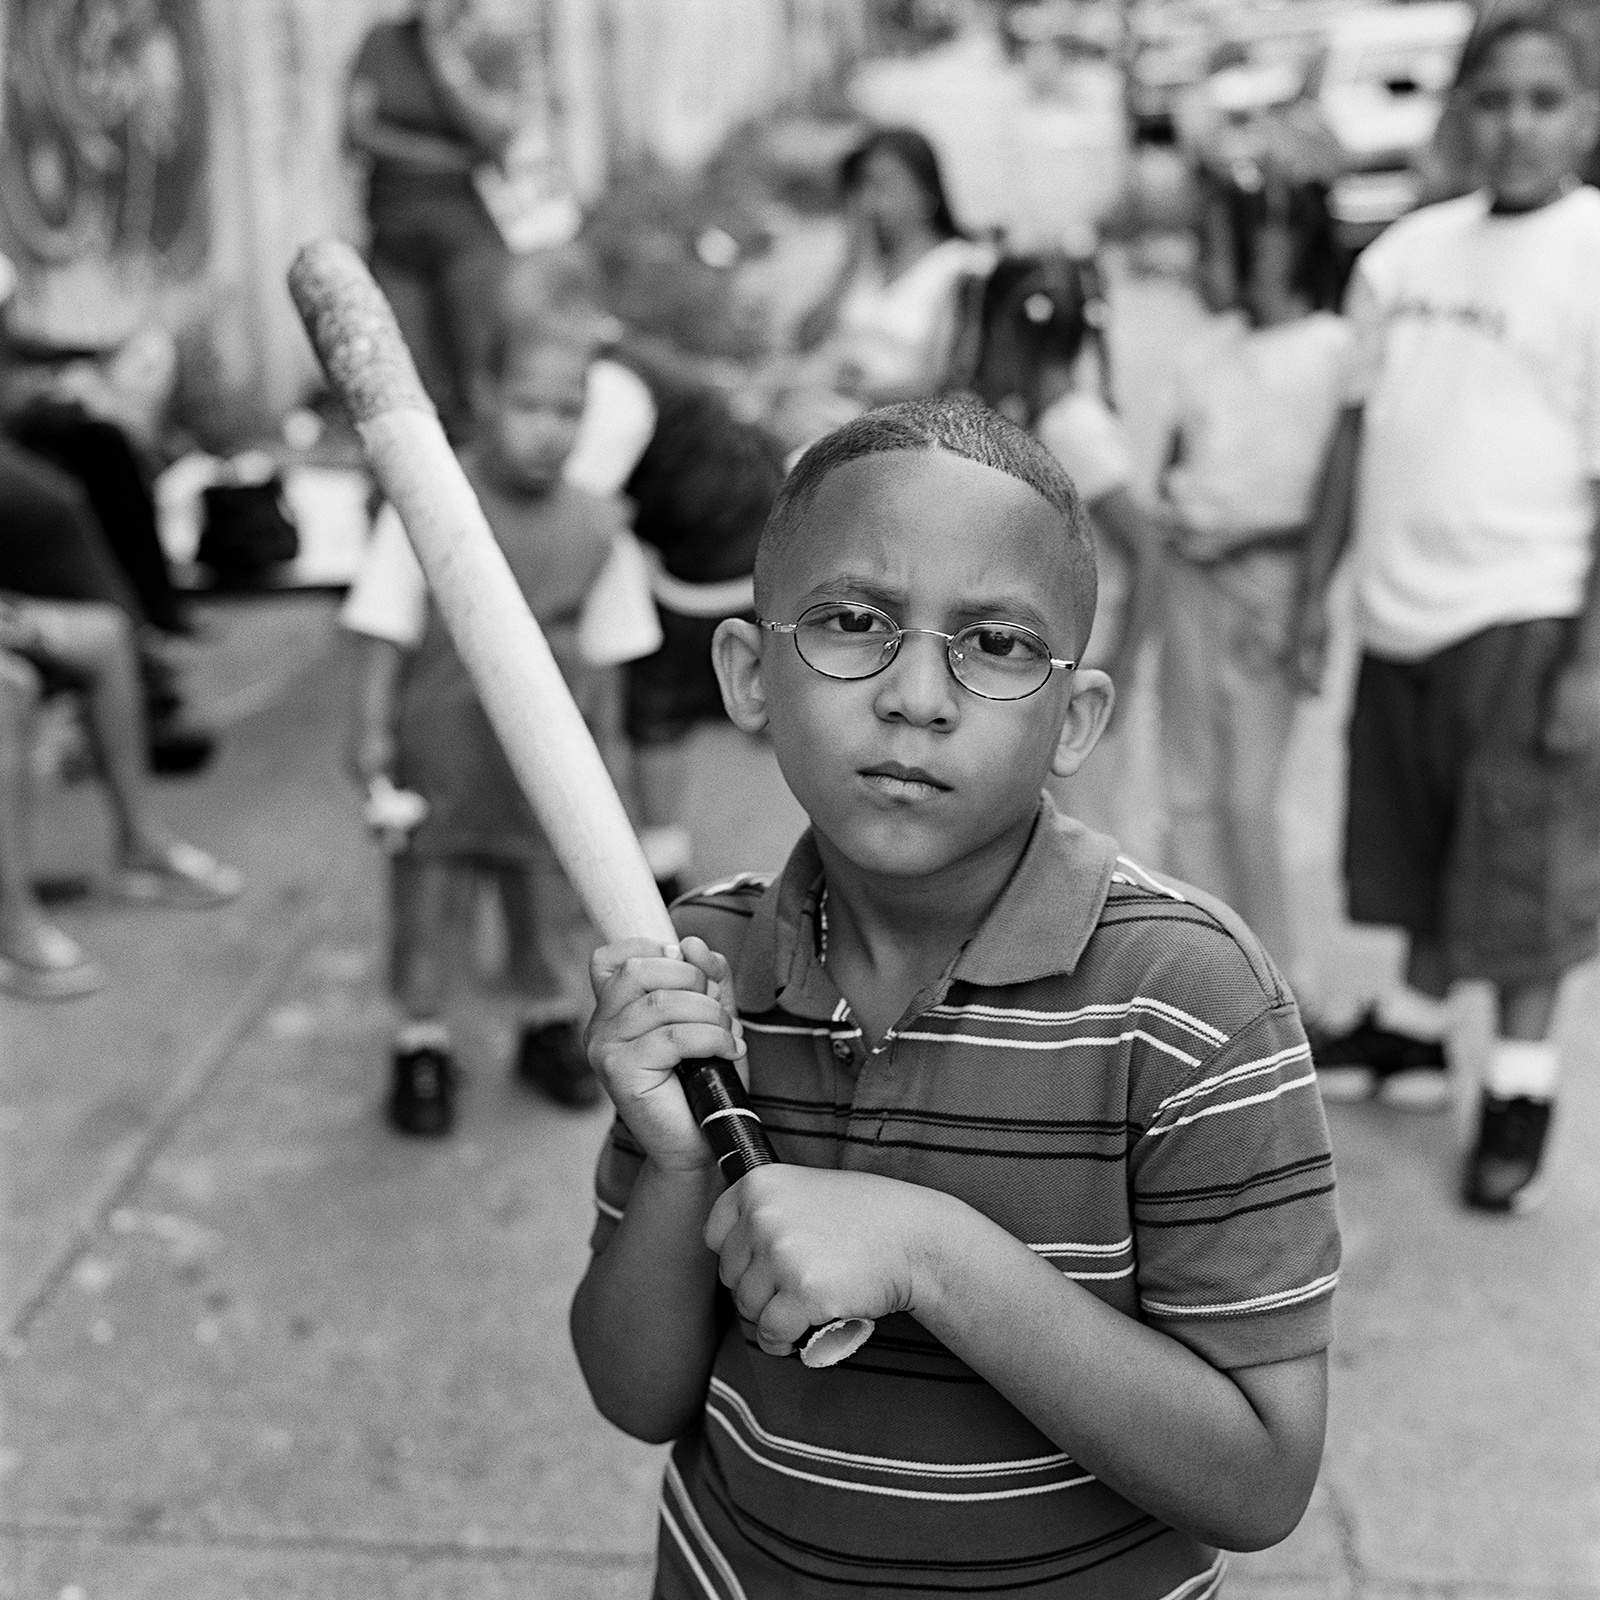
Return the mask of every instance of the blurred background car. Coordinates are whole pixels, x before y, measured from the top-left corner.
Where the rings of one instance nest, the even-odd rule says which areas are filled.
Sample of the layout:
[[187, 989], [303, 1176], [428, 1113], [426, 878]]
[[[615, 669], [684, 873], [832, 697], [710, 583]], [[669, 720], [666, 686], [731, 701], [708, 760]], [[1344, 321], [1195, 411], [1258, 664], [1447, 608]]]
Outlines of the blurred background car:
[[1435, 137], [1462, 48], [1473, 24], [1473, 8], [1462, 0], [1431, 0], [1427, 3], [1367, 8], [1339, 19], [1330, 27], [1326, 45], [1308, 73], [1302, 96], [1318, 110], [1342, 151], [1347, 170], [1333, 183], [1328, 204], [1341, 246], [1355, 251], [1423, 199], [1419, 162]]

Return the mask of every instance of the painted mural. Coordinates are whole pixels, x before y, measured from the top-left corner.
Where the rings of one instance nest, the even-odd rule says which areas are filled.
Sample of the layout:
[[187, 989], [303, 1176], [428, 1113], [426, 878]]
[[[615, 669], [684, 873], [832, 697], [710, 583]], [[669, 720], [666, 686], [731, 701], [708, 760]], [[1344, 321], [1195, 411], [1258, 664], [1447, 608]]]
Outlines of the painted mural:
[[189, 272], [203, 259], [206, 229], [204, 178], [207, 143], [203, 52], [196, 0], [5, 0], [4, 139], [0, 143], [0, 201], [6, 250], [15, 256], [36, 313], [56, 322], [73, 302], [80, 318], [109, 325], [136, 314], [132, 303], [156, 281]]

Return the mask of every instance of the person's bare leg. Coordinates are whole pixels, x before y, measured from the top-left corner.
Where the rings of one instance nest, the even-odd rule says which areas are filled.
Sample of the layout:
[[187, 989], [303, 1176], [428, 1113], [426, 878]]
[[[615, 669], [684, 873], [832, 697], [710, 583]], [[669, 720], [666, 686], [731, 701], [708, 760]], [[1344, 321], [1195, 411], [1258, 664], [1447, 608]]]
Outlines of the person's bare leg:
[[1306, 987], [1307, 975], [1297, 970], [1297, 952], [1289, 910], [1279, 818], [1279, 792], [1295, 714], [1295, 692], [1282, 678], [1268, 671], [1252, 682], [1229, 672], [1225, 786], [1228, 798], [1229, 871], [1237, 896], [1234, 904], [1296, 989]]
[[28, 765], [32, 719], [41, 695], [38, 673], [27, 659], [0, 648], [0, 986], [25, 998], [62, 1000], [87, 995], [102, 985], [105, 974], [75, 940], [51, 920], [33, 888], [28, 831]]
[[1503, 1039], [1531, 1042], [1541, 1042], [1548, 1038], [1553, 1024], [1560, 987], [1558, 980], [1540, 980], [1526, 984], [1502, 987], [1498, 992], [1499, 1032]]
[[8, 652], [0, 651], [0, 951], [28, 960], [41, 927], [49, 921], [31, 886], [31, 861], [27, 837], [29, 730], [41, 694], [37, 674], [28, 662]]
[[689, 740], [685, 737], [670, 743], [641, 745], [635, 750], [635, 772], [642, 821], [641, 842], [653, 873], [659, 883], [680, 883], [687, 876], [692, 860], [692, 840], [684, 818], [689, 774]]
[[102, 602], [28, 602], [28, 613], [36, 628], [42, 657], [72, 676], [84, 698], [89, 733], [108, 792], [116, 827], [119, 865], [118, 892], [133, 900], [208, 906], [231, 899], [243, 886], [240, 874], [178, 838], [151, 815], [144, 704], [133, 625], [121, 608]]
[[1413, 939], [1409, 945], [1405, 967], [1405, 982], [1421, 994], [1440, 1000], [1447, 996], [1450, 985], [1450, 967], [1443, 945], [1433, 940]]

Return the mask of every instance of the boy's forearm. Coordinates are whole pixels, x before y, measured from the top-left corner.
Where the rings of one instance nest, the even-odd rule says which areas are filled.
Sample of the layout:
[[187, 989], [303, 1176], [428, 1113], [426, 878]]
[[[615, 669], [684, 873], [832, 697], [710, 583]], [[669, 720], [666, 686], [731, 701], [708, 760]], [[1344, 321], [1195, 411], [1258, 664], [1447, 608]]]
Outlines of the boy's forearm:
[[717, 1258], [704, 1246], [703, 1231], [708, 1213], [723, 1185], [714, 1167], [695, 1172], [670, 1172], [646, 1161], [615, 1234], [593, 1261], [573, 1300], [570, 1325], [579, 1363], [598, 1410], [623, 1431], [649, 1442], [667, 1442], [682, 1434], [702, 1409], [719, 1335], [715, 1312]]
[[1321, 1444], [1320, 1414], [1292, 1440], [1278, 1440], [1239, 1384], [1175, 1340], [1110, 1308], [973, 1209], [952, 1200], [939, 1211], [931, 1294], [917, 1298], [916, 1318], [1086, 1469], [1135, 1504], [1199, 1539], [1230, 1548], [1259, 1548], [1285, 1537], [1298, 1520], [1314, 1482]]
[[1357, 483], [1363, 427], [1363, 410], [1352, 406], [1342, 413], [1328, 451], [1320, 493], [1307, 540], [1303, 585], [1304, 594], [1312, 600], [1321, 600], [1348, 544], [1353, 529]]
[[392, 729], [395, 720], [400, 677], [405, 657], [402, 647], [388, 640], [361, 634], [354, 634], [356, 663], [353, 677], [353, 707], [357, 733]]

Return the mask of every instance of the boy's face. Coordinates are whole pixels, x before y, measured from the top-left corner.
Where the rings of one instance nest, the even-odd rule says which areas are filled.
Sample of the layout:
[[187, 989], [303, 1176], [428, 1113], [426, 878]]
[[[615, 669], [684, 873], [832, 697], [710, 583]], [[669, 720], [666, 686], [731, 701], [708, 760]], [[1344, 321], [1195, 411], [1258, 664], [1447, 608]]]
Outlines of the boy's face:
[[[957, 683], [949, 670], [944, 641], [923, 635], [907, 636], [889, 667], [871, 678], [843, 681], [821, 676], [802, 661], [791, 635], [762, 634], [759, 673], [768, 729], [784, 776], [820, 834], [861, 870], [896, 877], [927, 876], [977, 856], [1032, 819], [1073, 695], [1073, 676], [1056, 669], [1043, 689], [1019, 701], [986, 701]], [[843, 465], [822, 482], [790, 546], [778, 553], [762, 608], [767, 620], [792, 623], [809, 607], [828, 600], [872, 605], [902, 626], [951, 633], [979, 620], [1016, 621], [1041, 635], [1055, 657], [1076, 658], [1081, 648], [1060, 517], [1034, 490], [1007, 475], [946, 452], [876, 454]]]
[[1465, 120], [1474, 155], [1498, 204], [1509, 211], [1533, 209], [1555, 199], [1582, 164], [1596, 140], [1595, 99], [1580, 82], [1569, 54], [1558, 41], [1538, 32], [1512, 34], [1496, 48], [1467, 87]]
[[584, 401], [589, 352], [572, 344], [545, 343], [515, 351], [493, 393], [488, 433], [492, 464], [508, 487], [525, 493], [540, 494], [554, 487], [575, 444]]

